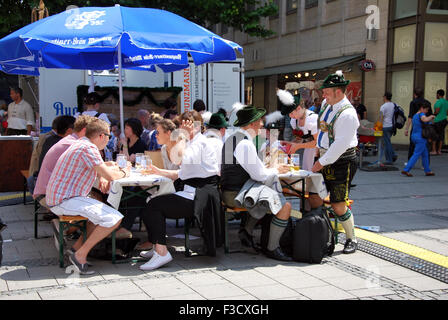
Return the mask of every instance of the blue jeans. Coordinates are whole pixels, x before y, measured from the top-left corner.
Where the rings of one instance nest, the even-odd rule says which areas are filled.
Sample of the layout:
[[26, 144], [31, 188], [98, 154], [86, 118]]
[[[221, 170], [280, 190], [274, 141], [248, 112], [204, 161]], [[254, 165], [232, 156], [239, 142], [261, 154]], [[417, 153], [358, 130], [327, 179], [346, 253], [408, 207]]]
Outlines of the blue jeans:
[[388, 163], [392, 163], [395, 156], [395, 153], [393, 149], [391, 141], [391, 137], [393, 133], [393, 127], [387, 127], [383, 128], [383, 137], [384, 149], [386, 161]]
[[[416, 136], [412, 135], [411, 138], [415, 145], [414, 153], [413, 154], [409, 160], [408, 163], [404, 169], [404, 171], [409, 172], [413, 167], [420, 157], [422, 157], [422, 164], [424, 168], [425, 173], [431, 172], [431, 170], [429, 166], [429, 152], [427, 146], [427, 140], [422, 138], [421, 136]], [[421, 135], [420, 131], [419, 134]]]

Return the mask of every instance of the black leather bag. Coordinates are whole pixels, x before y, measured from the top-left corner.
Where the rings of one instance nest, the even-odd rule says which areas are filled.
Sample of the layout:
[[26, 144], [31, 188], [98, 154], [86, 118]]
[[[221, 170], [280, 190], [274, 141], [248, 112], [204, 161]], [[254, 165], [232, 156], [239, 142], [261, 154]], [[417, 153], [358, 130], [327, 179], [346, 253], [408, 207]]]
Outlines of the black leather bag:
[[434, 125], [432, 124], [426, 123], [422, 121], [421, 123], [422, 127], [422, 136], [423, 138], [428, 140], [429, 141], [436, 141], [438, 138], [438, 134], [436, 129]]
[[323, 206], [308, 212], [303, 215], [302, 219], [297, 220], [294, 227], [293, 236], [293, 252], [292, 256], [295, 261], [313, 264], [319, 264], [325, 256], [330, 256], [333, 254], [335, 246], [334, 237], [334, 232], [329, 219]]

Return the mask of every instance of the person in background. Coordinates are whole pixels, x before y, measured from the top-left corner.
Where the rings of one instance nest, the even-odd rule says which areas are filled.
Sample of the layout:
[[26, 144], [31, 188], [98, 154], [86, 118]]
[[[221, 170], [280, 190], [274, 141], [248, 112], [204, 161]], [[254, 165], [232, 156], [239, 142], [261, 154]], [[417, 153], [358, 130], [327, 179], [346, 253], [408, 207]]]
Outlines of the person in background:
[[355, 107], [358, 117], [359, 120], [362, 120], [367, 119], [367, 111], [366, 106], [361, 103], [361, 98], [358, 96], [353, 99], [353, 106]]
[[316, 98], [314, 99], [314, 103], [309, 109], [309, 110], [315, 112], [313, 113], [319, 114], [321, 106], [321, 102], [320, 98]]
[[199, 99], [195, 101], [193, 105], [193, 109], [198, 112], [202, 115], [206, 110], [206, 106], [203, 100]]
[[391, 102], [392, 96], [391, 92], [386, 92], [383, 97], [384, 104], [381, 106], [379, 116], [379, 121], [382, 122], [383, 128], [383, 140], [386, 160], [385, 164], [390, 165], [397, 160], [397, 155], [396, 155], [391, 142], [391, 138], [394, 130], [393, 125], [393, 119], [395, 107], [394, 103]]
[[2, 136], [5, 132], [7, 128], [7, 111], [8, 107], [5, 102], [4, 100], [0, 100], [0, 133]]
[[413, 116], [412, 121], [412, 126], [413, 126], [411, 138], [415, 146], [414, 152], [409, 160], [407, 164], [401, 173], [406, 176], [410, 177], [414, 176], [410, 172], [413, 167], [417, 161], [421, 156], [422, 162], [426, 176], [433, 176], [435, 175], [431, 170], [429, 166], [429, 151], [427, 147], [427, 139], [422, 137], [422, 122], [427, 123], [433, 121], [435, 117], [435, 115], [426, 116], [431, 107], [429, 102], [421, 101], [417, 103], [419, 108], [417, 113]]
[[228, 125], [226, 118], [226, 112], [224, 109], [220, 109], [217, 113], [213, 113], [210, 118], [210, 120], [206, 126], [207, 130], [202, 134], [209, 139], [209, 143], [211, 143], [216, 153], [216, 157], [218, 161], [219, 168], [221, 168], [222, 154], [222, 149], [226, 132]]
[[149, 145], [150, 137], [150, 132], [149, 127], [151, 115], [148, 110], [142, 109], [140, 109], [137, 113], [137, 117], [140, 121], [142, 125], [143, 129], [143, 131], [140, 137], [144, 144], [147, 146]]
[[178, 114], [177, 110], [176, 110], [171, 109], [166, 111], [163, 117], [164, 119], [168, 119], [172, 120], [178, 116]]
[[434, 114], [437, 116], [434, 120], [434, 125], [438, 135], [437, 141], [432, 141], [432, 150], [431, 155], [441, 155], [442, 153], [441, 151], [444, 139], [445, 139], [445, 128], [447, 124], [448, 108], [448, 101], [444, 98], [445, 94], [444, 90], [441, 89], [436, 92], [437, 101], [434, 106]]
[[177, 108], [177, 102], [175, 98], [171, 97], [169, 97], [164, 101], [162, 105], [165, 109], [164, 111], [160, 113], [160, 116], [163, 118], [165, 114], [168, 110], [176, 110]]
[[14, 87], [10, 89], [10, 97], [14, 101], [9, 104], [7, 113], [8, 117], [7, 123], [8, 121], [7, 135], [30, 135], [32, 129], [35, 123], [35, 119], [33, 110], [29, 103], [23, 99], [23, 90], [18, 87]]
[[136, 162], [135, 161], [136, 155], [138, 153], [143, 153], [146, 149], [144, 144], [140, 137], [143, 132], [143, 128], [141, 123], [138, 119], [134, 118], [128, 118], [124, 123], [125, 128], [124, 129], [124, 137], [120, 140], [122, 152], [128, 158], [126, 159], [132, 163]]
[[42, 164], [44, 158], [47, 153], [51, 148], [53, 146], [65, 137], [72, 134], [74, 126], [76, 119], [72, 116], [65, 115], [61, 116], [57, 123], [56, 128], [56, 134], [49, 137], [45, 141], [43, 145], [39, 160], [39, 167], [38, 172]]
[[[424, 92], [422, 88], [416, 87], [413, 92], [413, 99], [410, 104], [408, 119], [405, 126], [405, 130], [404, 135], [408, 136], [410, 132], [410, 142], [408, 152], [408, 161], [414, 153], [415, 145], [412, 138], [412, 129], [409, 133], [409, 128], [413, 123], [413, 118], [415, 114], [419, 111], [420, 107], [423, 103], [429, 105], [429, 108], [427, 116], [432, 115], [431, 103], [423, 98]], [[428, 150], [429, 153], [429, 147]]]
[[83, 115], [88, 115], [94, 117], [96, 117], [108, 123], [109, 124], [111, 123], [106, 113], [99, 113], [101, 97], [100, 96], [97, 92], [91, 92], [86, 95], [84, 99], [84, 104], [86, 108], [86, 110], [82, 112], [83, 113], [78, 112], [75, 114], [75, 118], [82, 114]]
[[121, 131], [119, 126], [119, 122], [117, 120], [113, 120], [111, 123], [111, 133], [112, 135], [107, 145], [105, 151], [106, 155], [106, 159], [115, 161], [117, 154], [120, 152], [119, 147], [119, 143]]
[[157, 143], [156, 130], [157, 124], [164, 119], [160, 114], [156, 113], [152, 113], [150, 119], [150, 127], [149, 140], [148, 144], [145, 144], [146, 150], [153, 151], [157, 151], [161, 149], [161, 146]]

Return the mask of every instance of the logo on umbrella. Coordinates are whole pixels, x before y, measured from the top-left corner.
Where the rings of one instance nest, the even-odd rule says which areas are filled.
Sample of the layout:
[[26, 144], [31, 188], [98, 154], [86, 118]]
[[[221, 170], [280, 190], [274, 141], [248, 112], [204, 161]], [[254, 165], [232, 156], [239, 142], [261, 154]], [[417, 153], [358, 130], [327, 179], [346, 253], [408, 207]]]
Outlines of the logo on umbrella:
[[106, 21], [104, 20], [97, 20], [102, 16], [106, 15], [106, 11], [93, 11], [89, 12], [84, 12], [80, 14], [74, 14], [70, 16], [65, 24], [65, 27], [69, 29], [76, 29], [80, 30], [84, 28], [85, 26], [89, 25], [94, 26], [98, 26], [102, 25]]

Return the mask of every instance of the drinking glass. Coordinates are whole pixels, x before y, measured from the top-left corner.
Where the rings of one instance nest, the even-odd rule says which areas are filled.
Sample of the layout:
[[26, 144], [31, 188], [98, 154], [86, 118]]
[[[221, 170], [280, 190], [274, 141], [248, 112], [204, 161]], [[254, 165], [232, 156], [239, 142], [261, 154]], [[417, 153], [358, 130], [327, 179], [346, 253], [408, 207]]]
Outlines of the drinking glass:
[[121, 154], [117, 155], [117, 162], [118, 166], [122, 169], [126, 168], [127, 164], [127, 159], [125, 155], [124, 154]]
[[279, 154], [278, 157], [278, 163], [281, 164], [286, 164], [286, 165], [288, 164], [288, 160], [289, 160], [287, 155], [285, 154]]
[[292, 154], [291, 156], [292, 168], [293, 170], [298, 171], [300, 170], [300, 155], [298, 154]]
[[144, 157], [143, 153], [136, 153], [135, 162], [135, 168], [137, 168], [137, 169], [141, 167], [141, 162], [143, 155]]

